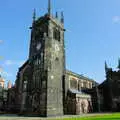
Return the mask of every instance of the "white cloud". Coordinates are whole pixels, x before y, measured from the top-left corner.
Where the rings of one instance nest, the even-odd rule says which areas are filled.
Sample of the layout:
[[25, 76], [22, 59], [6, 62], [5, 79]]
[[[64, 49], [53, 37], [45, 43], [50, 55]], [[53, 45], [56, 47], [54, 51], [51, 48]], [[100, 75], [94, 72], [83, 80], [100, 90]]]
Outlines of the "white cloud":
[[113, 16], [112, 21], [115, 23], [120, 23], [120, 16]]
[[1, 73], [2, 77], [6, 78], [7, 77], [12, 77], [13, 75], [13, 74], [2, 70], [1, 72], [0, 70], [0, 75]]
[[3, 64], [2, 65], [1, 67], [0, 65], [0, 74], [5, 78], [14, 76], [13, 75], [13, 74], [4, 70], [2, 66], [5, 66], [3, 67], [7, 66], [6, 67], [11, 66], [15, 65], [19, 67], [22, 65], [24, 65], [22, 64], [26, 61], [22, 60], [18, 61], [14, 60], [5, 60]]
[[8, 65], [13, 65], [14, 64], [13, 61], [9, 60], [6, 60], [4, 63], [4, 64], [10, 66]]
[[4, 65], [8, 66], [15, 65], [21, 66], [25, 61], [23, 60], [19, 61], [11, 60], [6, 60], [5, 62], [4, 60]]
[[12, 75], [14, 74], [3, 71], [2, 74], [4, 77], [9, 77], [14, 76]]
[[0, 40], [0, 44], [3, 43], [3, 40]]
[[11, 73], [7, 73], [9, 72], [4, 71], [3, 67], [0, 66], [0, 75], [2, 75], [4, 77], [10, 77], [14, 75]]

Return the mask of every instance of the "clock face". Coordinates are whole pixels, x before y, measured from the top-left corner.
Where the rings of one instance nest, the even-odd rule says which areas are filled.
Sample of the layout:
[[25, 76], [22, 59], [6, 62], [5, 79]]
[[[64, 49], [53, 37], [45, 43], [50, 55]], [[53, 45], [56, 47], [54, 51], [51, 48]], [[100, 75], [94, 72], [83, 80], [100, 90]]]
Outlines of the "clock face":
[[38, 43], [36, 47], [37, 50], [40, 50], [41, 46], [41, 43]]
[[60, 51], [60, 49], [58, 45], [59, 44], [55, 44], [55, 51]]

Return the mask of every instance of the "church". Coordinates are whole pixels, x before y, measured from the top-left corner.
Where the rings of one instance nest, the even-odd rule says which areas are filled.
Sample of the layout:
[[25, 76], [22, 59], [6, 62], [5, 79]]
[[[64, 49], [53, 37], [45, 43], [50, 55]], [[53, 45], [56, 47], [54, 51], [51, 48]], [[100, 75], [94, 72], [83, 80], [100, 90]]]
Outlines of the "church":
[[99, 98], [100, 107], [101, 111], [114, 112], [120, 112], [120, 91], [119, 93], [120, 89], [120, 58], [118, 61], [118, 65], [116, 70], [111, 69], [113, 68], [108, 67], [107, 63], [105, 61], [105, 66], [106, 80], [101, 83], [98, 88], [99, 92], [99, 96], [100, 100]]
[[8, 90], [8, 110], [23, 114], [37, 114], [41, 116], [54, 116], [68, 114], [76, 114], [78, 115], [82, 113], [88, 113], [92, 112], [93, 108], [93, 99], [91, 95], [91, 94], [86, 93], [85, 90], [90, 90], [94, 88], [97, 84], [94, 80], [78, 74], [73, 72], [66, 69], [65, 54], [65, 45], [64, 36], [65, 32], [64, 23], [64, 16], [62, 11], [60, 20], [56, 12], [56, 16], [53, 16], [52, 12], [51, 11], [51, 2], [52, 1], [48, 0], [48, 10], [46, 14], [36, 19], [36, 12], [34, 9], [32, 26], [30, 27], [31, 31], [31, 37], [29, 50], [29, 54], [28, 58], [24, 64], [20, 67], [18, 72], [14, 87]]

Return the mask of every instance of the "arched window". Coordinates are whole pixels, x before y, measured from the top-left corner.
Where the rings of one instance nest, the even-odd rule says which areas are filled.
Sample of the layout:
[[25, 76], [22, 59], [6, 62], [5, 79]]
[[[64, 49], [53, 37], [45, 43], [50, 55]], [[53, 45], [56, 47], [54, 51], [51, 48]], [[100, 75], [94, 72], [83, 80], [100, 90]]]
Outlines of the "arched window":
[[72, 79], [70, 81], [70, 88], [73, 89], [77, 89], [78, 88], [77, 81], [78, 80]]
[[58, 29], [54, 28], [53, 33], [53, 38], [56, 40], [60, 41], [60, 31]]
[[78, 90], [81, 91], [81, 86], [82, 88], [81, 81], [82, 80], [79, 80], [78, 83]]

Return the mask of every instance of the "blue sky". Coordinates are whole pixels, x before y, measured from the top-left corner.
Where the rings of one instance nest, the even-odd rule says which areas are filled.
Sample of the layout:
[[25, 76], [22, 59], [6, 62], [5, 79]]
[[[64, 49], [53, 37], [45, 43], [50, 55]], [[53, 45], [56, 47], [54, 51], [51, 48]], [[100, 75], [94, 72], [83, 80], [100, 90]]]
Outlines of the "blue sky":
[[[64, 11], [66, 34], [65, 32], [66, 55], [66, 63], [67, 69], [69, 69], [80, 74], [82, 74], [91, 78], [92, 78], [98, 82], [102, 82], [105, 78], [104, 67], [104, 63], [106, 59], [108, 66], [112, 67], [116, 69], [118, 63], [118, 59], [120, 55], [120, 0], [52, 0], [52, 11], [54, 15], [56, 10], [57, 12]], [[16, 78], [17, 71], [21, 64], [28, 58], [30, 39], [30, 32], [29, 28], [32, 22], [32, 12], [35, 7], [37, 12], [37, 17], [44, 15], [47, 11], [47, 0], [1, 0], [0, 3], [0, 56], [2, 56], [0, 63], [0, 70], [6, 81], [10, 80], [14, 82]]]

